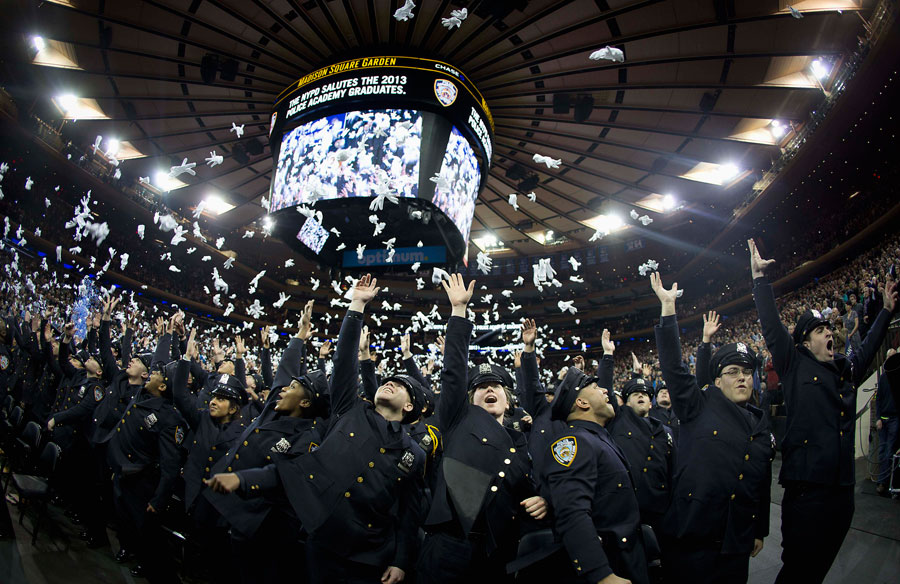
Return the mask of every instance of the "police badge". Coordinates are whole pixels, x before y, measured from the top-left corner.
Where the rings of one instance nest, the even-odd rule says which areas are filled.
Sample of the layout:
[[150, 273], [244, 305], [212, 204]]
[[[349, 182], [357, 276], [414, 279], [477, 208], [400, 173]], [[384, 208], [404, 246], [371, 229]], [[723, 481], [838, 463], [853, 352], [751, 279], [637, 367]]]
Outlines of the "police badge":
[[158, 421], [157, 417], [155, 413], [151, 413], [144, 418], [144, 424], [148, 429], [152, 428], [154, 424]]
[[554, 459], [560, 464], [568, 468], [574, 460], [577, 453], [577, 439], [573, 436], [568, 436], [559, 439], [552, 444], [551, 448]]
[[452, 105], [455, 101], [458, 95], [458, 89], [454, 83], [445, 79], [437, 79], [434, 84], [434, 92], [439, 102], [445, 107]]
[[406, 450], [403, 454], [398, 464], [398, 468], [405, 473], [409, 473], [411, 470], [415, 462], [415, 457], [414, 453], [410, 450]]
[[85, 394], [86, 388], [87, 387], [83, 385], [79, 388], [78, 395], [79, 398], [83, 398]]
[[737, 344], [736, 342], [736, 350], [741, 353], [747, 354], [748, 353], [748, 349], [746, 345], [742, 342], [738, 342]]
[[490, 374], [492, 371], [491, 365], [488, 363], [483, 363], [479, 365], [479, 374], [482, 375], [486, 374]]
[[282, 454], [286, 453], [290, 449], [291, 445], [289, 441], [283, 437], [271, 447], [271, 451]]

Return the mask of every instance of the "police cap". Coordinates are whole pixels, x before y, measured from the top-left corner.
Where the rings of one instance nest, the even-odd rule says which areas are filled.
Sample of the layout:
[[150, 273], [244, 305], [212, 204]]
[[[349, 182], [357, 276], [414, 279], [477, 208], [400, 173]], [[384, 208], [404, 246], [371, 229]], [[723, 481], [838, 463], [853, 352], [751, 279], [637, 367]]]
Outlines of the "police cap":
[[554, 420], [566, 420], [571, 411], [580, 390], [597, 381], [596, 377], [587, 375], [580, 370], [570, 366], [563, 380], [557, 387], [551, 409], [551, 418]]
[[651, 385], [645, 381], [642, 377], [637, 377], [629, 380], [625, 383], [621, 394], [623, 399], [627, 400], [629, 396], [633, 393], [643, 392], [652, 398], [654, 394], [654, 391]]
[[824, 325], [831, 329], [832, 325], [818, 310], [812, 309], [808, 309], [799, 317], [795, 326], [793, 334], [793, 339], [796, 344], [800, 344], [806, 339], [807, 335], [813, 331], [818, 327]]
[[514, 387], [514, 383], [512, 377], [504, 367], [498, 365], [487, 363], [482, 364], [469, 368], [468, 375], [468, 390], [470, 391], [474, 389], [479, 385], [490, 382], [497, 383], [511, 391]]
[[422, 411], [426, 403], [425, 387], [415, 378], [406, 374], [395, 374], [382, 379], [382, 385], [390, 381], [398, 382], [406, 388], [413, 406], [411, 411], [404, 413], [402, 422], [406, 424], [414, 422], [422, 415]]
[[217, 375], [216, 384], [211, 392], [211, 396], [219, 397], [234, 400], [242, 405], [246, 404], [248, 400], [248, 396], [243, 383], [237, 376], [226, 374]]
[[715, 379], [720, 376], [721, 372], [726, 366], [734, 364], [741, 365], [752, 369], [756, 369], [758, 365], [755, 355], [749, 349], [745, 343], [739, 342], [737, 343], [730, 343], [723, 346], [712, 356], [710, 363], [709, 375], [711, 379]]

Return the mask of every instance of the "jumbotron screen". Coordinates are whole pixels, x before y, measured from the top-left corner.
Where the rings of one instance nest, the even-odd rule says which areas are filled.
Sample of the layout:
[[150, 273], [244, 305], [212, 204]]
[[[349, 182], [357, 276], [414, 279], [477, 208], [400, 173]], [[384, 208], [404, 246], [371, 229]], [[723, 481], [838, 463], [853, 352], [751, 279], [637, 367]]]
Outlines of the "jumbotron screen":
[[[446, 257], [447, 263], [464, 262], [478, 194], [486, 179], [492, 156], [493, 120], [484, 98], [460, 70], [444, 62], [414, 57], [373, 57], [354, 59], [326, 66], [295, 81], [278, 96], [272, 114], [269, 139], [274, 166], [269, 195], [269, 208], [285, 231], [278, 236], [293, 245], [298, 243], [299, 219], [287, 209], [316, 210], [324, 229], [343, 235], [326, 241], [315, 257], [320, 264], [351, 266], [354, 262], [349, 250], [362, 247], [376, 255], [377, 248], [391, 239], [398, 248], [402, 245], [446, 250], [429, 254], [427, 258]], [[300, 246], [304, 254], [321, 246]]]
[[421, 147], [423, 136], [430, 142], [437, 139], [434, 114], [412, 110], [370, 110], [348, 112], [329, 116], [298, 126], [284, 135], [278, 157], [270, 201], [270, 212], [301, 204], [309, 205], [316, 201], [350, 197], [374, 197], [385, 191], [397, 197], [417, 198], [421, 181], [433, 182], [432, 202], [454, 222], [464, 241], [468, 240], [480, 178], [480, 168], [475, 152], [455, 126], [439, 138], [447, 142], [442, 159], [435, 159], [429, 168], [422, 164]]

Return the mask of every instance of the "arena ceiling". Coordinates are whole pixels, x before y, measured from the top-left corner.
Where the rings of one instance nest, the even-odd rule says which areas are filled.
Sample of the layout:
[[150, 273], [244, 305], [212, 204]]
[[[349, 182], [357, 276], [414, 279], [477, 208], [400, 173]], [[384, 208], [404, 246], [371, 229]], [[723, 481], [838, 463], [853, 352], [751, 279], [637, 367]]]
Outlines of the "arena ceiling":
[[[360, 0], [49, 0], [41, 3], [19, 1], [17, 39], [30, 61], [19, 74], [33, 84], [36, 99], [52, 98], [62, 117], [75, 118], [87, 136], [114, 137], [135, 151], [121, 166], [130, 177], [153, 176], [185, 159], [198, 163], [196, 176], [179, 176], [185, 184], [164, 195], [169, 206], [185, 212], [213, 193], [235, 207], [208, 219], [219, 228], [231, 231], [260, 219], [272, 172], [267, 136], [271, 103], [288, 84], [321, 66], [350, 57], [400, 54], [431, 57], [450, 63], [469, 76], [486, 98], [495, 122], [495, 153], [488, 181], [477, 204], [471, 238], [483, 245], [493, 236], [507, 254], [526, 255], [586, 246], [602, 217], [628, 219], [631, 208], [654, 219], [655, 231], [675, 230], [698, 216], [722, 228], [822, 101], [833, 71], [857, 46], [874, 3], [870, 0], [796, 0], [792, 6], [803, 14], [797, 19], [785, 0], [418, 0], [413, 18], [403, 23], [392, 16], [402, 1]], [[624, 62], [589, 60], [591, 53], [608, 45], [624, 51]], [[469, 13], [459, 29], [447, 30], [441, 20], [464, 6]], [[563, 160], [559, 169], [549, 169], [532, 161], [534, 152]], [[201, 74], [204, 57], [221, 65], [214, 80]], [[203, 161], [214, 149], [225, 161], [210, 169]], [[702, 246], [717, 234], [705, 228], [694, 236]], [[520, 193], [518, 211], [506, 201], [512, 192]], [[246, 127], [241, 138], [231, 131], [232, 123]], [[535, 203], [521, 195], [535, 191]]]

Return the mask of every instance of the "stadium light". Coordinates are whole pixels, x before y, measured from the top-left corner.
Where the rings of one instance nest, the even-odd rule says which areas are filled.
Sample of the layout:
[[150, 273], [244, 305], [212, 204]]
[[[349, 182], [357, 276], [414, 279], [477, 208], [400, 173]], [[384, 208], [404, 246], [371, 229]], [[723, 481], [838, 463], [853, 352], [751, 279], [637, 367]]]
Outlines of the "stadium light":
[[75, 108], [78, 102], [78, 98], [72, 94], [62, 94], [64, 95], [57, 96], [56, 100], [66, 113]]
[[43, 37], [37, 35], [32, 37], [32, 43], [36, 51], [39, 52], [44, 49], [46, 45]]
[[668, 211], [674, 209], [676, 205], [675, 197], [671, 194], [666, 194], [663, 196], [662, 203], [663, 209]]
[[820, 81], [821, 81], [828, 77], [831, 71], [829, 66], [820, 59], [817, 59], [811, 62], [811, 70], [814, 76]]

